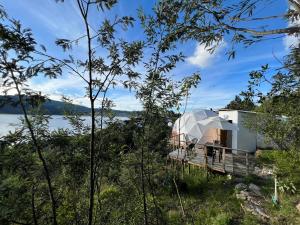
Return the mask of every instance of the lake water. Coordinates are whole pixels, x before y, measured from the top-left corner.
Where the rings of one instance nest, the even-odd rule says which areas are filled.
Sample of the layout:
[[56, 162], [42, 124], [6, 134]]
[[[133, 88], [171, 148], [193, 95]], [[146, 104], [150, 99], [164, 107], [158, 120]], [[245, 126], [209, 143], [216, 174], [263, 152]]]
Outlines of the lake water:
[[[9, 133], [9, 131], [14, 131], [21, 123], [20, 119], [22, 119], [23, 115], [13, 114], [0, 114], [0, 137], [1, 137]], [[49, 130], [53, 131], [54, 130], [61, 128], [67, 129], [72, 129], [72, 127], [67, 119], [66, 119], [61, 115], [52, 115], [50, 120], [49, 121]], [[89, 116], [81, 116], [84, 120], [85, 125], [89, 125], [91, 124], [91, 120]], [[129, 119], [126, 117], [116, 117], [116, 119], [123, 120]]]

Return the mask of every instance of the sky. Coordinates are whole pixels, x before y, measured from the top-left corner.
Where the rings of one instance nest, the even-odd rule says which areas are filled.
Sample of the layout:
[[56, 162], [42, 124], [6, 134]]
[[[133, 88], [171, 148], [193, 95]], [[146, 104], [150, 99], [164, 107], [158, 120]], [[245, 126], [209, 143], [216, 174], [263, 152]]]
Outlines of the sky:
[[[278, 60], [288, 53], [288, 47], [297, 41], [294, 37], [284, 37], [278, 39], [270, 40], [259, 43], [247, 48], [240, 46], [237, 47], [237, 55], [235, 59], [229, 61], [225, 53], [230, 47], [229, 41], [225, 39], [217, 48], [215, 52], [211, 54], [201, 45], [195, 41], [189, 41], [178, 45], [178, 50], [183, 52], [186, 56], [186, 60], [178, 65], [172, 75], [175, 79], [180, 80], [184, 75], [196, 72], [200, 72], [201, 76], [201, 81], [197, 88], [191, 90], [190, 97], [188, 98], [187, 111], [206, 108], [211, 108], [216, 109], [224, 107], [237, 95], [247, 87], [248, 75], [252, 70], [259, 69], [261, 65], [269, 64], [271, 68], [277, 68], [281, 66]], [[48, 53], [64, 58], [65, 54], [54, 42], [58, 38], [76, 39], [84, 34], [84, 27], [74, 0], [65, 0], [65, 3], [57, 3], [53, 0], [0, 0], [9, 15], [14, 18], [20, 20], [24, 27], [31, 28], [38, 43], [47, 46]], [[60, 100], [62, 95], [70, 97], [75, 103], [88, 106], [88, 100], [84, 95], [84, 84], [81, 79], [71, 74], [66, 72], [60, 78], [50, 80], [43, 77], [38, 77], [30, 81], [29, 85], [32, 89], [40, 91], [55, 100]], [[110, 13], [96, 12], [92, 12], [92, 23], [95, 27], [105, 18], [110, 18], [114, 15], [128, 15], [136, 17], [136, 11], [140, 6], [147, 12], [151, 13], [151, 9], [155, 2], [154, 0], [121, 0]], [[135, 93], [127, 90], [118, 85], [115, 89], [109, 92], [109, 96], [115, 104], [114, 109], [125, 110], [141, 110], [141, 103], [135, 98]], [[287, 4], [286, 0], [278, 0], [266, 10], [261, 10], [257, 15], [259, 16], [283, 14], [287, 9]], [[130, 41], [142, 39], [145, 37], [141, 28], [137, 20], [134, 28], [130, 29], [126, 32], [122, 31], [119, 35]], [[78, 46], [71, 53], [80, 58], [86, 55], [87, 50], [84, 40], [79, 42]], [[289, 24], [279, 23], [274, 26], [286, 26]], [[262, 91], [267, 91], [268, 87], [262, 86]], [[143, 71], [142, 67], [136, 69]]]

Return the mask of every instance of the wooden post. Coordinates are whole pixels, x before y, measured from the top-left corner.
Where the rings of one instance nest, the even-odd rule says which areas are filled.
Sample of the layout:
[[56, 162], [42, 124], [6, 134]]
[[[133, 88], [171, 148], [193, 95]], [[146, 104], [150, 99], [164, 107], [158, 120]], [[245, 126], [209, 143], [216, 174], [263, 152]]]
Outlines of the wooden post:
[[233, 151], [231, 149], [232, 161], [232, 174], [234, 174], [234, 161], [235, 163]]
[[208, 174], [209, 176], [208, 171], [207, 156], [207, 147], [205, 144], [204, 148], [205, 156], [205, 162], [206, 176], [208, 182], [209, 180]]
[[205, 162], [205, 167], [207, 167], [207, 147], [205, 144], [204, 148]]
[[209, 171], [207, 166], [206, 168], [206, 175], [207, 183], [209, 180]]
[[225, 169], [225, 163], [226, 163], [225, 159], [225, 155], [226, 151], [224, 147], [222, 150], [222, 154], [223, 164], [224, 172], [226, 172]]
[[173, 150], [175, 150], [176, 146], [176, 136], [177, 135], [173, 136]]
[[190, 176], [190, 164], [188, 162], [188, 173]]

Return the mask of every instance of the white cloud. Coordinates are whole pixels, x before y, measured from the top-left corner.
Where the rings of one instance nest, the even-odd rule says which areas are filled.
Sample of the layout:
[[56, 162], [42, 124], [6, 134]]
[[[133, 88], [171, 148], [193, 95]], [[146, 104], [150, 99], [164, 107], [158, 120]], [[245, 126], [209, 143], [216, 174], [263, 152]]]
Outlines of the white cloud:
[[[286, 51], [287, 51], [292, 47], [298, 45], [300, 41], [300, 37], [298, 37], [294, 35], [288, 35], [283, 38], [283, 43]], [[293, 21], [289, 21], [288, 23], [288, 27], [293, 26], [300, 26], [300, 20], [295, 20]], [[291, 3], [289, 0], [290, 9], [294, 9], [295, 11], [295, 5], [291, 4]], [[297, 11], [299, 11], [299, 8], [296, 8]]]
[[88, 98], [84, 97], [84, 93], [85, 89], [84, 88], [86, 84], [85, 83], [82, 79], [76, 76], [72, 75], [67, 75], [69, 76], [63, 76], [56, 79], [50, 79], [34, 80], [30, 80], [28, 83], [29, 88], [36, 91], [40, 91], [43, 95], [47, 95], [50, 99], [60, 101], [62, 100], [62, 96], [65, 96], [73, 100], [74, 103], [80, 105], [89, 106], [89, 103]]
[[283, 43], [286, 51], [288, 51], [290, 48], [295, 46], [295, 47], [299, 44], [300, 40], [300, 37], [297, 37], [293, 35], [288, 35], [283, 38]]
[[12, 95], [16, 95], [17, 93], [16, 89], [12, 89], [8, 90], [7, 89], [0, 86], [0, 95], [5, 95], [3, 94]]
[[[59, 78], [51, 80], [46, 80], [46, 79], [41, 82], [30, 81], [28, 84], [30, 88], [36, 91], [41, 91], [42, 94], [46, 94], [50, 99], [61, 101], [63, 96], [70, 98], [74, 104], [77, 104], [85, 106], [90, 107], [90, 103], [89, 98], [85, 96], [85, 90], [84, 88], [86, 84], [84, 82], [81, 78], [74, 76], [70, 75], [68, 76]], [[124, 93], [124, 88], [118, 87], [116, 91], [108, 95], [108, 96], [113, 102], [115, 106], [113, 107], [114, 109], [131, 111], [134, 110], [141, 110], [142, 106], [139, 100], [137, 100], [134, 94], [126, 91]], [[95, 101], [96, 107], [99, 107], [101, 103], [99, 97], [99, 101]]]
[[[288, 35], [283, 38], [283, 43], [286, 51], [288, 51], [290, 48], [298, 45], [300, 41], [300, 37], [298, 35], [298, 37], [294, 35]], [[293, 26], [300, 26], [300, 20], [295, 20], [294, 22], [290, 22], [288, 23], [288, 27]]]
[[51, 93], [56, 93], [62, 91], [66, 91], [69, 89], [74, 88], [83, 90], [85, 84], [83, 80], [81, 78], [74, 76], [69, 75], [69, 76], [63, 78], [63, 77], [55, 79], [44, 79], [43, 82], [39, 82], [31, 81], [30, 80], [29, 85], [32, 89], [46, 93], [53, 94]]
[[187, 60], [190, 64], [203, 68], [210, 66], [214, 60], [224, 48], [226, 45], [227, 44], [223, 41], [217, 46], [213, 53], [211, 53], [207, 50], [211, 47], [207, 47], [207, 49], [204, 44], [200, 44], [198, 43], [194, 52], [192, 56], [188, 57]]
[[142, 110], [142, 106], [141, 102], [137, 99], [136, 98], [133, 93], [127, 93], [129, 94], [113, 97], [112, 98], [113, 102], [115, 105], [114, 109], [120, 110], [133, 111]]

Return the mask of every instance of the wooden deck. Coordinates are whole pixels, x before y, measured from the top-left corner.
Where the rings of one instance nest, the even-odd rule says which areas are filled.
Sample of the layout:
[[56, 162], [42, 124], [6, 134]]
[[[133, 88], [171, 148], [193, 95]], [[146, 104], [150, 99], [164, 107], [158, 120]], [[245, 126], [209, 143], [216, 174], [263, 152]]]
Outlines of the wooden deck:
[[185, 163], [207, 168], [216, 171], [223, 173], [229, 173], [243, 176], [250, 174], [254, 170], [255, 160], [254, 155], [246, 151], [237, 149], [233, 149], [225, 147], [210, 145], [196, 145], [192, 150], [182, 149], [177, 148], [177, 149], [169, 153], [168, 158], [172, 160], [180, 161], [181, 163]]

